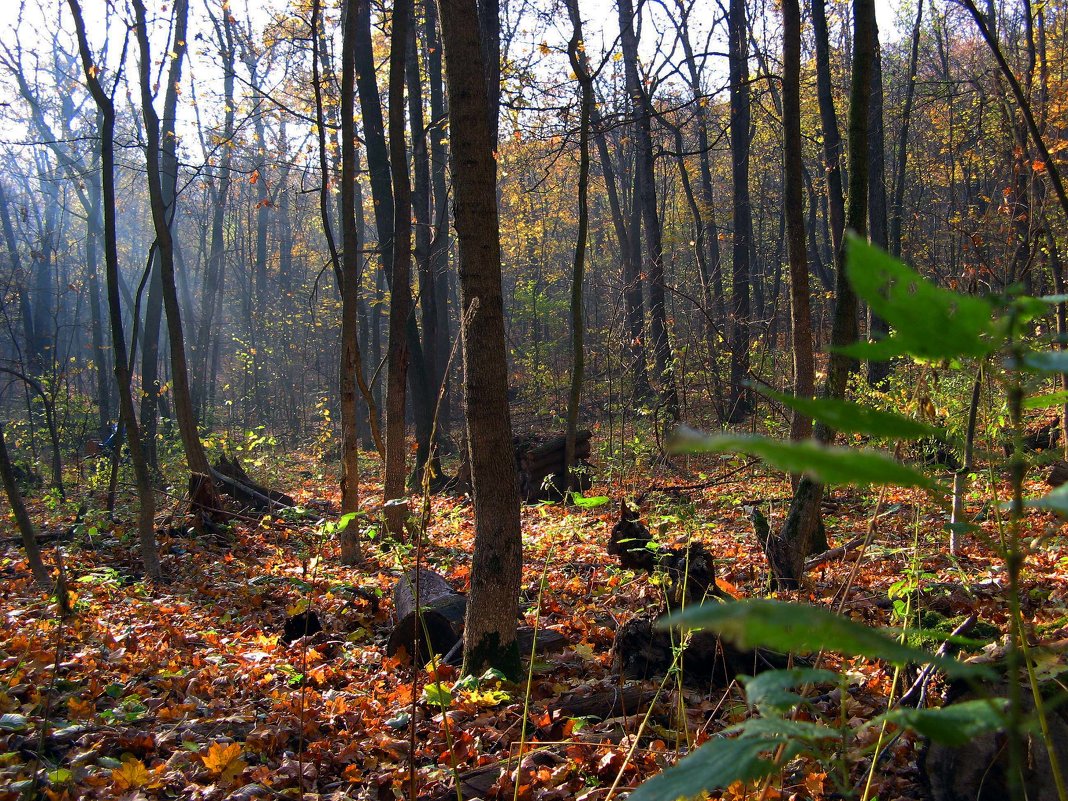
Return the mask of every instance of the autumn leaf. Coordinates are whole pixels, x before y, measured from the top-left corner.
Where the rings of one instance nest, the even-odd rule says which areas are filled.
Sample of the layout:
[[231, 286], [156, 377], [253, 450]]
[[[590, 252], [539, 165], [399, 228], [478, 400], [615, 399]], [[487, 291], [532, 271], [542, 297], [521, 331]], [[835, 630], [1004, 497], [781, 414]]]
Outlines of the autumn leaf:
[[134, 790], [149, 786], [154, 783], [152, 774], [141, 760], [132, 757], [123, 761], [120, 767], [112, 771], [112, 779], [117, 790]]
[[240, 758], [242, 751], [241, 745], [237, 743], [224, 744], [216, 741], [209, 748], [207, 754], [201, 756], [202, 761], [211, 774], [225, 784], [231, 784], [239, 777], [248, 764]]
[[255, 169], [250, 176], [249, 181], [250, 184], [255, 185], [258, 181], [260, 176], [259, 169]]

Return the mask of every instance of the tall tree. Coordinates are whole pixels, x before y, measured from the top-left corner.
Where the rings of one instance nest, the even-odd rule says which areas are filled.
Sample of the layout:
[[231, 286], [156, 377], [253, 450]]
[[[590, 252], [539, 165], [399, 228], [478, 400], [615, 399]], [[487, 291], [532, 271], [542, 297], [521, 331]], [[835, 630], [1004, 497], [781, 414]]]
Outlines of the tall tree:
[[630, 99], [635, 138], [638, 196], [648, 258], [650, 335], [657, 380], [660, 386], [661, 402], [669, 419], [677, 422], [679, 413], [679, 402], [673, 364], [674, 358], [667, 325], [665, 272], [664, 267], [662, 233], [657, 197], [652, 136], [653, 107], [639, 70], [637, 37], [635, 31], [635, 11], [631, 0], [618, 0], [620, 32], [627, 93]]
[[386, 448], [384, 472], [384, 494], [386, 527], [395, 536], [402, 537], [406, 515], [406, 507], [388, 502], [404, 497], [406, 477], [405, 407], [409, 352], [406, 327], [411, 311], [411, 187], [408, 165], [405, 132], [405, 88], [410, 0], [394, 0], [389, 64], [389, 141], [392, 187], [395, 209], [393, 216], [391, 282], [389, 313], [389, 349], [387, 371], [386, 426]]
[[594, 103], [593, 77], [586, 59], [581, 16], [577, 0], [567, 0], [567, 7], [572, 25], [572, 34], [568, 46], [569, 61], [579, 83], [580, 91], [579, 140], [579, 168], [577, 192], [578, 216], [578, 229], [572, 266], [571, 306], [572, 372], [567, 407], [565, 445], [565, 465], [569, 472], [574, 466], [579, 410], [585, 367], [585, 325], [583, 313], [583, 288], [589, 220], [588, 195], [590, 168], [590, 136], [591, 116]]
[[[874, 0], [853, 0], [854, 19], [853, 52], [848, 133], [849, 159], [849, 203], [845, 221], [849, 229], [860, 234], [865, 233], [867, 220], [868, 140], [868, 118], [876, 37]], [[768, 553], [774, 575], [781, 588], [797, 587], [803, 571], [804, 561], [822, 524], [820, 513], [823, 486], [805, 475], [798, 483], [780, 534], [769, 542]], [[844, 398], [850, 371], [855, 368], [855, 361], [841, 352], [841, 348], [853, 343], [857, 337], [857, 299], [844, 270], [844, 246], [837, 253], [835, 299], [828, 370], [822, 393], [825, 397]], [[826, 424], [817, 424], [813, 434], [820, 442], [829, 442], [835, 434]]]
[[99, 80], [100, 68], [94, 61], [87, 37], [79, 0], [67, 0], [74, 20], [86, 84], [99, 110], [101, 167], [100, 171], [106, 280], [114, 367], [118, 390], [121, 424], [125, 430], [136, 482], [139, 505], [138, 528], [141, 553], [147, 576], [158, 578], [161, 573], [155, 537], [155, 501], [148, 464], [144, 454], [132, 396], [130, 371], [120, 298], [114, 140], [116, 115], [112, 96], [104, 90]]
[[[803, 161], [800, 84], [801, 52], [801, 14], [799, 0], [783, 0], [783, 77], [782, 82], [784, 191], [783, 198], [790, 279], [792, 348], [794, 369], [794, 394], [803, 397], [811, 397], [814, 390], [814, 363], [805, 223], [803, 215]], [[791, 422], [791, 440], [805, 439], [811, 432], [811, 419], [796, 409]]]
[[508, 399], [508, 376], [503, 315], [499, 219], [496, 198], [496, 167], [476, 0], [440, 0], [439, 5], [450, 107], [451, 155], [454, 190], [454, 223], [458, 239], [465, 410], [475, 523], [475, 536], [464, 643], [464, 666], [466, 673], [477, 673], [488, 664], [514, 676], [519, 672], [519, 657], [516, 639], [518, 594], [523, 566], [518, 491]]
[[730, 421], [739, 422], [749, 411], [751, 405], [745, 385], [749, 370], [750, 324], [750, 280], [753, 239], [752, 211], [749, 183], [750, 136], [751, 116], [748, 61], [748, 39], [745, 0], [730, 0], [728, 18], [728, 41], [733, 222], [732, 285], [730, 343], [731, 351], [728, 413]]
[[[144, 0], [133, 0], [136, 19], [135, 31], [140, 51], [140, 91], [146, 141], [147, 181], [160, 270], [169, 341], [171, 372], [175, 412], [189, 470], [194, 474], [211, 475], [211, 469], [198, 432], [191, 398], [183, 329], [175, 279], [174, 242], [170, 225], [173, 208], [167, 206], [164, 189], [160, 121], [154, 106], [150, 69], [152, 61]], [[175, 13], [182, 24], [181, 49], [175, 51], [174, 59], [179, 60], [184, 52], [184, 20], [188, 12], [188, 0], [176, 0]]]

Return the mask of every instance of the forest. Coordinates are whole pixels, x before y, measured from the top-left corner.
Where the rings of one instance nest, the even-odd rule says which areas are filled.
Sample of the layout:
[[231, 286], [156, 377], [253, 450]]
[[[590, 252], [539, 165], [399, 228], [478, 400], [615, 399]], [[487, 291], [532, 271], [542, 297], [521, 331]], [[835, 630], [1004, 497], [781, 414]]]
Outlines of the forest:
[[518, 800], [1068, 801], [1068, 283], [1068, 190], [1068, 3], [1050, 0], [9, 0], [0, 27], [0, 599], [0, 798]]

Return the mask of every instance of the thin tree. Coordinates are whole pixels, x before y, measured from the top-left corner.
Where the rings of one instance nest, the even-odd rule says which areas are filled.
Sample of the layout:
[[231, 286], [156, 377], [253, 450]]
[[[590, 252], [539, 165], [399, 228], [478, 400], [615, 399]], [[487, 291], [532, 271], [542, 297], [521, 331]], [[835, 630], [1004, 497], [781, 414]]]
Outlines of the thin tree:
[[[790, 279], [792, 348], [794, 368], [794, 394], [803, 397], [811, 397], [814, 390], [814, 363], [805, 223], [803, 213], [803, 150], [802, 146], [800, 82], [801, 52], [801, 14], [799, 0], [783, 0], [783, 77], [782, 81], [784, 192], [783, 198]], [[811, 434], [811, 420], [799, 411], [794, 411], [791, 423], [791, 439], [798, 440], [806, 438]]]
[[476, 0], [440, 0], [439, 6], [450, 108], [451, 154], [454, 189], [454, 221], [459, 247], [459, 276], [461, 303], [464, 312], [461, 330], [464, 368], [464, 395], [475, 524], [475, 536], [464, 643], [464, 671], [476, 675], [484, 665], [494, 666], [513, 676], [519, 673], [519, 655], [516, 640], [518, 594], [522, 569], [522, 548], [518, 492], [508, 397], [508, 379], [503, 312], [499, 220], [496, 199], [496, 169]]
[[125, 431], [135, 476], [139, 505], [138, 531], [142, 559], [148, 576], [158, 578], [161, 574], [154, 529], [155, 501], [148, 464], [144, 454], [131, 391], [131, 380], [120, 298], [118, 245], [116, 223], [115, 157], [114, 152], [115, 112], [112, 96], [105, 92], [99, 80], [100, 69], [94, 62], [87, 38], [79, 0], [67, 0], [74, 20], [86, 84], [98, 108], [100, 117], [101, 187], [105, 267], [114, 367], [117, 385], [122, 427]]
[[[135, 30], [140, 52], [139, 81], [146, 142], [147, 181], [161, 277], [169, 340], [174, 407], [188, 467], [191, 473], [209, 476], [212, 472], [198, 432], [191, 399], [183, 330], [175, 280], [174, 245], [170, 224], [170, 215], [174, 209], [169, 209], [165, 200], [161, 170], [161, 137], [160, 120], [154, 108], [150, 72], [152, 60], [147, 27], [146, 12], [143, 0], [133, 0], [136, 21]], [[186, 0], [177, 0], [174, 13], [184, 17], [189, 10]]]
[[[568, 54], [572, 69], [579, 83], [580, 93], [579, 138], [579, 168], [577, 189], [578, 229], [573, 261], [570, 306], [571, 318], [572, 370], [568, 399], [565, 440], [565, 464], [570, 472], [574, 467], [579, 408], [585, 368], [585, 329], [583, 311], [583, 285], [589, 220], [588, 195], [590, 168], [590, 136], [591, 116], [594, 103], [593, 78], [586, 58], [578, 0], [567, 0], [567, 7], [572, 25], [572, 35], [568, 45]], [[577, 481], [569, 481], [569, 487], [578, 485]]]
[[394, 207], [392, 241], [391, 289], [389, 309], [389, 339], [386, 410], [386, 450], [384, 472], [384, 492], [386, 529], [398, 538], [403, 534], [407, 507], [389, 502], [404, 497], [406, 474], [405, 407], [409, 352], [406, 327], [411, 309], [411, 186], [408, 168], [405, 133], [405, 80], [410, 0], [394, 0], [389, 67], [389, 147]]

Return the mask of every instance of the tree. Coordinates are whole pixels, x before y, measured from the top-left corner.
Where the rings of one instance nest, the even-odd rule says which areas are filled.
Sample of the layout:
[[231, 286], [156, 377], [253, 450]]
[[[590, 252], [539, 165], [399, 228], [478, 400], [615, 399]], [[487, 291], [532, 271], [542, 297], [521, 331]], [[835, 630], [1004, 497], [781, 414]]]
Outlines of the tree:
[[734, 225], [732, 259], [732, 287], [730, 341], [731, 354], [730, 369], [730, 397], [728, 401], [728, 420], [737, 422], [744, 418], [751, 406], [745, 384], [748, 379], [750, 335], [750, 281], [753, 232], [749, 182], [749, 160], [751, 115], [748, 76], [748, 40], [745, 0], [730, 0], [728, 15], [731, 161], [732, 179], [732, 204]]
[[494, 666], [513, 676], [519, 673], [519, 655], [515, 638], [518, 595], [522, 565], [519, 502], [508, 399], [508, 375], [504, 334], [499, 221], [496, 198], [496, 169], [476, 0], [440, 0], [439, 5], [450, 107], [451, 155], [454, 190], [454, 224], [458, 241], [465, 407], [475, 524], [475, 536], [469, 600], [465, 626], [464, 667], [467, 673], [478, 673], [484, 665]]
[[[794, 394], [801, 397], [811, 397], [814, 390], [814, 364], [806, 236], [803, 214], [803, 162], [800, 83], [801, 51], [801, 14], [799, 0], [783, 0], [783, 120], [784, 208], [790, 279], [792, 347], [794, 370]], [[805, 439], [811, 432], [811, 420], [795, 409], [791, 423], [791, 440]]]
[[636, 140], [636, 180], [648, 260], [650, 323], [650, 335], [657, 380], [660, 386], [661, 402], [670, 421], [678, 421], [679, 402], [673, 364], [674, 358], [668, 332], [666, 309], [666, 294], [662, 234], [657, 197], [652, 136], [653, 107], [639, 72], [635, 16], [632, 0], [618, 0], [620, 33], [627, 92], [630, 99], [632, 118]]
[[[154, 108], [150, 74], [151, 56], [144, 0], [133, 0], [136, 19], [135, 31], [140, 51], [140, 93], [146, 140], [147, 179], [159, 264], [170, 349], [171, 373], [175, 411], [188, 467], [191, 473], [207, 476], [212, 474], [197, 428], [190, 391], [183, 330], [175, 280], [174, 243], [170, 225], [173, 206], [167, 204], [163, 181], [164, 169], [174, 170], [175, 166], [162, 163], [160, 120]], [[181, 46], [175, 52], [175, 61], [180, 61], [184, 48], [184, 19], [188, 12], [188, 0], [176, 0], [175, 9], [181, 32]]]
[[389, 349], [387, 373], [386, 428], [386, 448], [384, 470], [384, 491], [386, 528], [396, 537], [403, 536], [406, 506], [389, 503], [404, 496], [406, 475], [405, 406], [409, 354], [407, 332], [407, 324], [411, 310], [411, 188], [406, 151], [405, 128], [405, 88], [410, 0], [395, 0], [392, 21], [389, 73], [389, 134], [390, 164], [394, 205], [392, 241], [391, 289], [389, 309]]
[[100, 69], [94, 62], [86, 34], [79, 0], [68, 0], [75, 25], [86, 84], [98, 108], [100, 121], [101, 183], [105, 265], [114, 368], [118, 389], [121, 423], [125, 431], [136, 480], [139, 505], [138, 529], [142, 559], [148, 577], [159, 578], [161, 572], [155, 537], [155, 501], [148, 464], [144, 454], [131, 391], [131, 380], [119, 290], [119, 262], [116, 223], [115, 159], [114, 150], [115, 110], [111, 95], [104, 91], [99, 79]]

